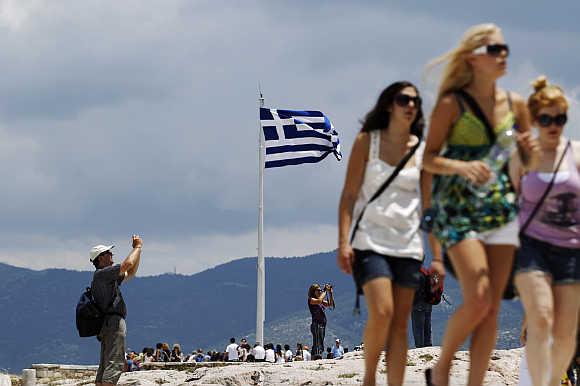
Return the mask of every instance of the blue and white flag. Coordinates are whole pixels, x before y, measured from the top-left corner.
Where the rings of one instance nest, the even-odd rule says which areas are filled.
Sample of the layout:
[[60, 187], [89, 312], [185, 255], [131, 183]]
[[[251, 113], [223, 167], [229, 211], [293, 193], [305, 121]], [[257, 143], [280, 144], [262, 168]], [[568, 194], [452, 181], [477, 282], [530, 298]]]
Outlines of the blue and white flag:
[[321, 111], [301, 111], [260, 108], [260, 120], [264, 135], [266, 151], [265, 156], [265, 168], [269, 168], [306, 163], [315, 163], [324, 159], [328, 154], [333, 153], [339, 161], [342, 157], [338, 133], [330, 121]]

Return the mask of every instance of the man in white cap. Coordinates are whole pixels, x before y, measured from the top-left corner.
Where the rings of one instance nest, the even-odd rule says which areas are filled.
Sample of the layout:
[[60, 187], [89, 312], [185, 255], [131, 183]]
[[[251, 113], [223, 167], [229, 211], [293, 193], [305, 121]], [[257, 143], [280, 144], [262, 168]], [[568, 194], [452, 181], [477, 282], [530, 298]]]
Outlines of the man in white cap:
[[91, 286], [93, 296], [97, 304], [105, 314], [103, 326], [97, 338], [101, 343], [100, 361], [95, 383], [100, 386], [116, 385], [124, 369], [125, 361], [125, 343], [126, 329], [125, 318], [127, 313], [126, 306], [119, 288], [121, 283], [135, 276], [139, 265], [141, 255], [142, 241], [138, 235], [132, 235], [132, 242], [133, 249], [121, 264], [113, 265], [113, 255], [111, 251], [114, 245], [96, 245], [89, 252], [90, 260], [96, 268]]
[[335, 345], [332, 349], [332, 355], [334, 359], [341, 359], [344, 354], [344, 350], [340, 343], [341, 343], [340, 339], [338, 337], [335, 341]]

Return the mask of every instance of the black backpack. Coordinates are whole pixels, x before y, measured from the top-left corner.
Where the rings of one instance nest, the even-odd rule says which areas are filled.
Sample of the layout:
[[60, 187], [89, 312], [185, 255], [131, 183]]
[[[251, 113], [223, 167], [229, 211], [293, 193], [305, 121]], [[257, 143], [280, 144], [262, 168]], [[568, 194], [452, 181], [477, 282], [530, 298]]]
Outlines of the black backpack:
[[100, 308], [95, 301], [90, 287], [87, 287], [80, 297], [76, 307], [76, 326], [80, 337], [89, 337], [98, 335], [103, 325], [105, 314]]

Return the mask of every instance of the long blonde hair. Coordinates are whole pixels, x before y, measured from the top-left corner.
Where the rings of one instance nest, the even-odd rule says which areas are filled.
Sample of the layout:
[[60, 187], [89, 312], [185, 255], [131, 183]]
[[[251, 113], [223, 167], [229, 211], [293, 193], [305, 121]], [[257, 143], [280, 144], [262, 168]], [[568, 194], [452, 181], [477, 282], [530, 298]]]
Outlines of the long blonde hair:
[[532, 85], [534, 89], [534, 93], [531, 94], [528, 99], [528, 108], [533, 118], [537, 117], [539, 110], [545, 107], [553, 106], [559, 104], [566, 110], [568, 110], [569, 105], [562, 88], [554, 84], [548, 83], [547, 76], [541, 75], [532, 82]]
[[500, 31], [499, 27], [491, 22], [470, 27], [464, 34], [457, 47], [430, 62], [427, 66], [428, 71], [446, 62], [444, 69], [441, 82], [438, 93], [437, 100], [447, 93], [460, 89], [468, 85], [473, 80], [473, 70], [471, 66], [465, 59], [465, 54], [469, 53], [475, 49], [485, 44], [488, 37], [493, 34]]

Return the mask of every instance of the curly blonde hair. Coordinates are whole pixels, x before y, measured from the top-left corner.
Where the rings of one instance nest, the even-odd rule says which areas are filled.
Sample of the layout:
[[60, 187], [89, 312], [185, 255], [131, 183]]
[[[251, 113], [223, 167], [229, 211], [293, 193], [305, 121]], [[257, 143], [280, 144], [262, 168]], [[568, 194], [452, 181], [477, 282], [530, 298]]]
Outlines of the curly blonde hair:
[[531, 83], [535, 91], [529, 96], [527, 104], [528, 104], [528, 108], [532, 117], [537, 117], [539, 112], [543, 108], [558, 105], [562, 106], [566, 110], [568, 109], [569, 105], [562, 88], [554, 84], [550, 84], [545, 74], [538, 77]]

